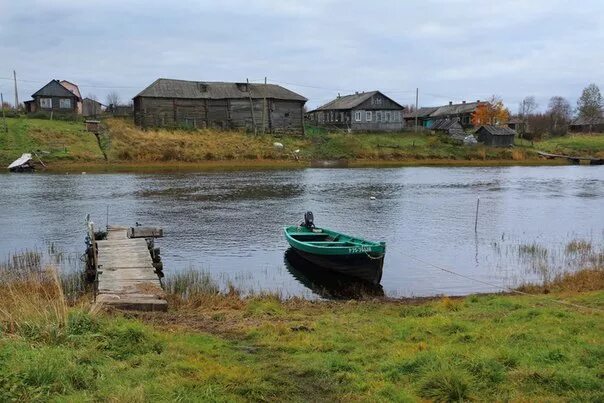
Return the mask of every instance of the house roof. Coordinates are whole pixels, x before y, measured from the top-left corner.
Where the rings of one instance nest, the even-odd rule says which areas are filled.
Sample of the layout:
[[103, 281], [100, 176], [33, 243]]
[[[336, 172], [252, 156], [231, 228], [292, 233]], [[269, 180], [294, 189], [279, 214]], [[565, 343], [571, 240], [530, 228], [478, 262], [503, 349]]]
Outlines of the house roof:
[[80, 100], [81, 98], [81, 94], [77, 85], [66, 80], [62, 80], [61, 79], [60, 84], [66, 88], [71, 92], [76, 95]]
[[82, 100], [90, 103], [100, 104], [98, 105], [103, 105], [102, 103], [98, 101], [88, 97], [86, 97]]
[[379, 94], [388, 99], [394, 103], [402, 109], [404, 108], [395, 101], [376, 90], [377, 91], [373, 91], [351, 94], [349, 95], [339, 96], [333, 100], [315, 109], [314, 111], [323, 110], [347, 110], [352, 109], [360, 105], [369, 99], [374, 95]]
[[44, 86], [39, 90], [32, 95], [32, 98], [39, 96], [72, 97], [74, 97], [80, 100], [79, 96], [73, 93], [65, 87], [57, 80], [52, 80]]
[[499, 136], [516, 135], [517, 133], [516, 131], [512, 129], [507, 126], [482, 125], [475, 131], [479, 132], [482, 128], [492, 135]]
[[604, 124], [604, 117], [596, 117], [592, 118], [584, 117], [579, 117], [577, 118], [571, 122], [571, 125], [579, 126], [596, 125]]
[[456, 123], [458, 123], [457, 119], [439, 119], [434, 122], [430, 128], [430, 129], [435, 130], [448, 130]]
[[477, 102], [462, 103], [446, 105], [438, 107], [435, 111], [430, 114], [430, 117], [435, 117], [452, 115], [459, 114], [470, 113], [474, 112], [477, 106], [487, 103], [485, 102], [481, 102], [477, 101]]
[[[417, 113], [418, 118], [423, 118], [428, 116], [439, 108], [440, 107], [422, 107], [418, 108]], [[404, 114], [404, 118], [408, 119], [411, 118], [415, 118], [416, 114], [414, 110]]]
[[[268, 98], [284, 100], [306, 101], [306, 98], [296, 93], [278, 85], [272, 84], [265, 84], [224, 82], [191, 81], [159, 78], [154, 82], [134, 97], [176, 98], [193, 99], [215, 99], [264, 98]], [[241, 90], [249, 87], [249, 91]]]

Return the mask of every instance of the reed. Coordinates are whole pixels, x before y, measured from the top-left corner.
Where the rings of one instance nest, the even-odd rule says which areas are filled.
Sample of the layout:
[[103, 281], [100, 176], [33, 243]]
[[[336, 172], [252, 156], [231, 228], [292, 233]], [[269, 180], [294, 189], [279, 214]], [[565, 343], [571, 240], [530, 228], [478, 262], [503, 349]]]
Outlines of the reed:
[[65, 328], [68, 316], [68, 307], [80, 301], [86, 287], [83, 275], [79, 272], [71, 272], [67, 274], [61, 274], [55, 266], [46, 266], [42, 263], [44, 259], [41, 252], [28, 250], [23, 252], [11, 255], [6, 262], [0, 264], [0, 330], [5, 332], [30, 335], [34, 333], [40, 337], [55, 337]]

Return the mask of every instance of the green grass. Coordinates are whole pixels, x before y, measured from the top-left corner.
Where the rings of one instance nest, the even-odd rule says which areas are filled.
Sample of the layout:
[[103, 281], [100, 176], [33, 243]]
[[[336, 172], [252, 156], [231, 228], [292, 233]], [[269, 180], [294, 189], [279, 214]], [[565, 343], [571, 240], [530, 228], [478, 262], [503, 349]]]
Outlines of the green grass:
[[[462, 299], [446, 299], [414, 304], [393, 301], [313, 302], [295, 300], [283, 302], [269, 296], [243, 300], [238, 297], [213, 296], [201, 307], [179, 309], [167, 314], [150, 314], [137, 319], [105, 314], [94, 316], [77, 309], [70, 310], [66, 326], [55, 330], [53, 337], [40, 337], [38, 330], [0, 335], [0, 394], [5, 398], [25, 401], [55, 399], [63, 401], [84, 400], [147, 401], [151, 400], [214, 401], [286, 400], [297, 401], [415, 401], [426, 399], [437, 401], [484, 400], [563, 401], [601, 401], [604, 397], [604, 386], [601, 379], [604, 359], [604, 322], [600, 313], [561, 306], [546, 301], [544, 296], [473, 296]], [[565, 295], [569, 301], [602, 309], [604, 305], [604, 291]]]
[[[8, 134], [0, 131], [0, 163], [5, 164], [11, 162], [23, 153], [30, 152], [36, 152], [45, 161], [99, 161], [103, 158], [94, 134], [85, 131], [83, 122], [73, 122], [56, 120], [32, 119], [22, 118], [7, 118]], [[2, 125], [0, 121], [0, 130]]]
[[[289, 136], [253, 135], [242, 132], [219, 132], [211, 130], [167, 130], [163, 129], [144, 131], [135, 127], [132, 122], [121, 119], [106, 119], [104, 123], [105, 130], [100, 143], [109, 160], [109, 166], [129, 164], [139, 165], [202, 164], [214, 165], [253, 164], [258, 161], [273, 165], [294, 163], [294, 150], [300, 150], [298, 155], [302, 161], [320, 158], [327, 159], [345, 158], [365, 163], [375, 163], [432, 164], [436, 163], [497, 165], [504, 164], [556, 163], [538, 158], [536, 151], [604, 156], [604, 135], [575, 135], [553, 138], [532, 144], [518, 139], [516, 149], [496, 148], [480, 146], [466, 147], [453, 144], [441, 136], [409, 132], [395, 133], [328, 133], [323, 130], [309, 131], [308, 136]], [[10, 163], [24, 152], [40, 151], [40, 157], [56, 166], [74, 164], [81, 165], [85, 163], [106, 165], [98, 142], [93, 134], [86, 132], [82, 122], [22, 118], [7, 118], [9, 134], [0, 133], [0, 164]], [[282, 143], [284, 147], [281, 151], [273, 147], [275, 141]]]
[[[604, 134], [570, 134], [565, 136], [554, 137], [537, 142], [534, 143], [534, 148], [540, 151], [570, 155], [585, 156], [583, 155], [604, 157]], [[525, 145], [530, 142], [521, 140], [518, 142]]]

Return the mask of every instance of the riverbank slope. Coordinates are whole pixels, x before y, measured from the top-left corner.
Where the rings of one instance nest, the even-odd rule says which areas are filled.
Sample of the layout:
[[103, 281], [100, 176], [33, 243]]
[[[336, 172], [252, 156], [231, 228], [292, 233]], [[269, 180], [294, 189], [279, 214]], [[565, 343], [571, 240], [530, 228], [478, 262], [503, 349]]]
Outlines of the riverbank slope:
[[[554, 138], [535, 143], [519, 140], [513, 149], [478, 146], [466, 147], [452, 144], [440, 136], [408, 132], [393, 134], [364, 134], [318, 133], [301, 136], [274, 137], [267, 135], [256, 136], [240, 132], [218, 132], [210, 130], [140, 130], [128, 121], [120, 119], [107, 119], [103, 121], [103, 129], [98, 139], [92, 133], [86, 132], [82, 122], [54, 121], [22, 118], [8, 118], [9, 133], [0, 137], [0, 163], [7, 164], [25, 152], [35, 151], [49, 166], [49, 170], [66, 171], [130, 171], [145, 170], [149, 171], [183, 169], [197, 170], [225, 168], [285, 168], [306, 167], [311, 159], [336, 159], [345, 158], [351, 161], [351, 166], [408, 166], [431, 165], [473, 166], [522, 165], [549, 165], [566, 164], [565, 160], [544, 160], [537, 155], [536, 150], [574, 155], [586, 154], [594, 156], [604, 156], [604, 135], [576, 135]], [[284, 144], [282, 149], [274, 148], [273, 142]]]
[[[225, 296], [206, 290], [185, 301], [172, 294], [170, 312], [141, 314], [89, 312], [88, 302], [69, 307], [60, 302], [64, 296], [51, 285], [12, 285], [8, 293], [4, 281], [0, 299], [0, 396], [21, 401], [56, 399], [60, 400], [147, 401], [151, 400], [218, 401], [419, 401], [424, 400], [601, 401], [604, 397], [602, 377], [604, 350], [604, 276], [597, 269], [548, 285], [548, 294], [522, 295], [476, 295], [463, 298], [436, 298], [421, 300], [308, 301], [295, 299], [282, 301], [272, 295], [241, 298], [234, 289]], [[525, 291], [544, 292], [538, 286]]]

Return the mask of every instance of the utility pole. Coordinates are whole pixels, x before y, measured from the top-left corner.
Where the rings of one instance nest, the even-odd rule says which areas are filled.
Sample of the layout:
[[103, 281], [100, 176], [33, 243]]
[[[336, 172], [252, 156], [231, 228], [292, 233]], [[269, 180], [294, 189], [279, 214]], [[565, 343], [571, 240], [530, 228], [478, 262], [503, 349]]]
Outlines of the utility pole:
[[15, 100], [15, 110], [18, 111], [19, 107], [18, 92], [17, 85], [16, 72], [17, 71], [13, 70], [14, 82]]
[[417, 134], [418, 128], [418, 100], [419, 90], [420, 89], [416, 88], [416, 93], [415, 112], [415, 131]]
[[8, 133], [8, 131], [5, 114], [4, 108], [4, 104], [3, 95], [4, 94], [0, 93], [0, 103], [2, 111], [3, 122], [4, 128], [4, 132], [7, 133]]

